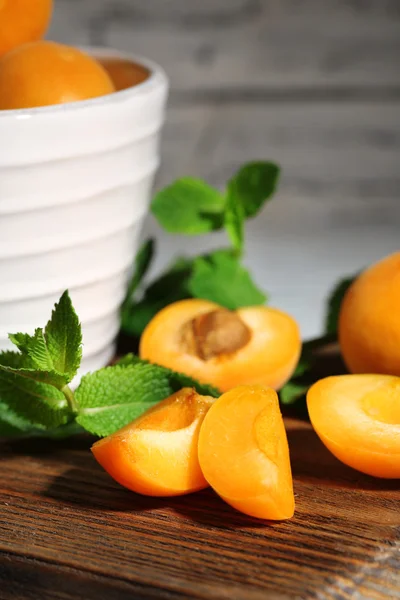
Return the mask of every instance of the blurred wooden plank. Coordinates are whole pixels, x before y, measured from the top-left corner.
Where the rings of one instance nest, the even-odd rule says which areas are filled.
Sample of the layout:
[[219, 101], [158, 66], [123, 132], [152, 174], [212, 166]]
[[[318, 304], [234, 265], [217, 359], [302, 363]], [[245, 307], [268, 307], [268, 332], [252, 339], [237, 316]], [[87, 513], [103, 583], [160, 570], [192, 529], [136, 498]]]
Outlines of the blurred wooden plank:
[[[57, 0], [56, 5], [56, 21], [51, 33], [66, 40], [71, 33], [74, 40], [82, 27], [88, 29], [91, 43], [113, 46], [150, 57], [162, 64], [170, 75], [174, 91], [200, 90], [232, 88], [238, 91], [244, 87], [257, 90], [274, 89], [335, 88], [348, 85], [350, 93], [359, 86], [366, 86], [366, 92], [375, 93], [374, 86], [388, 87], [388, 92], [399, 95], [400, 75], [398, 60], [400, 53], [400, 6], [397, 0], [230, 0], [204, 0], [197, 2], [181, 0], [83, 0]], [[62, 11], [67, 18], [60, 17]]]

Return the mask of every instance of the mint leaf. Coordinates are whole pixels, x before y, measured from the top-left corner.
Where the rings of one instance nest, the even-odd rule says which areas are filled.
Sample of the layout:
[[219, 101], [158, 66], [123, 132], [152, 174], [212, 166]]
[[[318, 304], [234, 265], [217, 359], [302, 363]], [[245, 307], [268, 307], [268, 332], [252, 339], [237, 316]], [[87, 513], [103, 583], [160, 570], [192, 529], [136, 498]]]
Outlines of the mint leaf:
[[[174, 393], [184, 387], [192, 387], [200, 394], [217, 398], [222, 394], [218, 389], [211, 385], [202, 383], [187, 375], [167, 368], [159, 365], [155, 365], [159, 371], [164, 373], [168, 378], [169, 384], [171, 389], [170, 394]], [[130, 353], [119, 360], [117, 364], [123, 367], [141, 364], [153, 364], [145, 360], [141, 359], [134, 354]]]
[[155, 243], [153, 239], [148, 239], [141, 247], [136, 255], [133, 273], [130, 281], [128, 285], [126, 297], [122, 307], [122, 312], [128, 310], [131, 303], [133, 295], [142, 281], [149, 268], [154, 256], [155, 247]]
[[73, 379], [80, 364], [82, 352], [81, 348], [82, 338], [80, 324], [67, 290], [61, 297], [59, 303], [55, 305], [52, 316], [45, 329], [37, 328], [33, 336], [21, 333], [10, 334], [9, 339], [18, 347], [22, 354], [28, 357], [32, 361], [28, 368], [43, 371], [48, 374], [35, 378], [61, 387]]
[[[89, 432], [99, 436], [107, 436], [114, 432], [141, 415], [149, 408], [183, 387], [193, 383], [192, 379], [175, 373], [167, 369], [130, 357], [120, 364], [105, 368], [95, 373], [84, 376], [76, 392], [75, 397], [78, 407], [77, 422]], [[201, 390], [213, 390], [208, 386], [199, 386]]]
[[243, 205], [240, 199], [233, 193], [229, 193], [228, 189], [224, 218], [224, 226], [231, 241], [233, 246], [239, 255], [242, 253], [244, 241], [244, 228], [245, 214]]
[[[4, 405], [8, 407], [15, 416], [27, 421], [36, 426], [42, 426], [48, 428], [55, 427], [68, 422], [70, 416], [70, 412], [65, 398], [61, 391], [50, 385], [35, 381], [22, 375], [17, 372], [11, 372], [0, 368], [0, 402]], [[3, 364], [2, 367], [7, 366]]]
[[16, 414], [4, 403], [0, 401], [0, 437], [11, 437], [23, 435], [29, 433], [34, 429], [30, 422], [20, 417]]
[[[27, 354], [10, 351], [5, 351], [0, 353], [0, 370], [6, 371], [10, 373], [18, 374], [25, 377], [41, 382], [49, 384], [61, 389], [65, 386], [67, 379], [65, 375], [62, 375], [54, 371], [42, 371], [37, 369], [34, 360]], [[21, 341], [25, 334], [15, 334]], [[28, 338], [34, 339], [34, 336], [25, 336]]]
[[80, 323], [71, 301], [68, 291], [65, 291], [56, 305], [52, 313], [51, 319], [47, 324], [45, 330], [45, 339], [47, 344], [48, 350], [53, 362], [55, 371], [59, 373], [67, 375], [67, 380], [71, 381], [75, 375], [80, 365], [82, 354], [82, 336]]
[[156, 194], [151, 205], [151, 211], [161, 225], [167, 232], [190, 235], [202, 234], [222, 228], [225, 201], [224, 196], [218, 191], [199, 179], [187, 177], [176, 181]]
[[266, 201], [272, 197], [276, 190], [279, 181], [280, 169], [275, 163], [262, 161], [254, 161], [243, 166], [233, 177], [228, 183], [227, 195], [235, 197], [237, 201], [241, 203], [243, 207], [244, 215], [247, 218], [255, 216], [260, 210]]
[[188, 281], [192, 271], [192, 261], [179, 258], [171, 265], [169, 269], [152, 283], [146, 290], [143, 299], [138, 302], [131, 304], [127, 310], [123, 311], [121, 325], [122, 329], [126, 334], [140, 337], [144, 329], [151, 319], [164, 307], [176, 301], [191, 297], [188, 288]]
[[151, 301], [163, 300], [166, 294], [171, 294], [178, 288], [183, 293], [188, 294], [187, 287], [187, 283], [193, 269], [193, 260], [180, 257], [178, 257], [169, 267], [166, 271], [149, 285], [145, 292], [144, 298]]
[[220, 250], [208, 255], [195, 259], [193, 273], [189, 281], [189, 289], [193, 296], [215, 302], [229, 309], [234, 310], [241, 307], [264, 304], [266, 300], [265, 294], [256, 286], [247, 270], [240, 263], [238, 259], [231, 251]]
[[336, 335], [338, 331], [338, 323], [341, 305], [345, 295], [350, 286], [358, 276], [358, 274], [355, 276], [343, 279], [339, 282], [332, 291], [328, 299], [325, 320], [325, 333], [329, 335]]
[[118, 365], [105, 368], [95, 373], [84, 376], [75, 394], [78, 410], [77, 422], [88, 431], [99, 436], [107, 436], [139, 416], [156, 403], [170, 395], [170, 390], [167, 377], [159, 373], [156, 366], [145, 364], [122, 367]]
[[309, 388], [309, 385], [303, 385], [294, 381], [288, 381], [285, 385], [280, 391], [279, 393], [282, 404], [289, 405], [295, 403], [299, 399], [305, 395]]
[[39, 369], [42, 369], [46, 371], [50, 371], [54, 370], [54, 366], [44, 335], [42, 328], [37, 328], [33, 336], [21, 333], [14, 334], [10, 334], [9, 338], [20, 350], [24, 354], [30, 357], [34, 366]]
[[0, 370], [15, 374], [35, 381], [45, 383], [53, 386], [61, 390], [66, 384], [66, 380], [65, 376], [52, 371], [50, 372], [46, 371], [42, 371], [31, 369], [27, 369], [23, 368], [17, 369], [10, 367], [5, 366], [0, 364]]

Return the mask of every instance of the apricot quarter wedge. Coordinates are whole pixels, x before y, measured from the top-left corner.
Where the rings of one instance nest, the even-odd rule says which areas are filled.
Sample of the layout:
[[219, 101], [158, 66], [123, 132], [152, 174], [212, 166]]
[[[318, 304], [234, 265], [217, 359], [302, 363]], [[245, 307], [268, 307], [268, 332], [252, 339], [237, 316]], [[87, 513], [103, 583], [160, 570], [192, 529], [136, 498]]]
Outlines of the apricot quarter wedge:
[[292, 518], [294, 511], [294, 496], [288, 445], [285, 429], [279, 407], [278, 397], [274, 390], [260, 386], [241, 386], [224, 394], [213, 404], [205, 417], [200, 431], [198, 449], [200, 466], [207, 481], [220, 497], [233, 507], [248, 515], [264, 519], [280, 520]]
[[95, 443], [92, 447], [92, 451], [97, 461], [119, 484], [140, 494], [154, 496], [174, 496], [190, 493], [208, 486], [199, 465], [197, 451], [198, 434], [203, 419], [214, 399], [210, 397], [201, 396], [188, 387], [183, 389], [156, 405], [134, 421], [113, 434]]
[[345, 375], [328, 377], [317, 382], [308, 390], [307, 403], [311, 423], [324, 445], [343, 463], [363, 473], [382, 478], [400, 478], [400, 378], [386, 375], [368, 375]]
[[214, 303], [199, 299], [189, 299], [176, 302], [161, 310], [150, 322], [144, 330], [140, 343], [140, 357], [152, 362], [187, 374], [204, 383], [211, 383], [223, 392], [240, 385], [260, 384], [280, 389], [292, 374], [297, 364], [301, 349], [301, 341], [299, 328], [295, 320], [286, 313], [270, 307], [256, 306], [230, 311]]

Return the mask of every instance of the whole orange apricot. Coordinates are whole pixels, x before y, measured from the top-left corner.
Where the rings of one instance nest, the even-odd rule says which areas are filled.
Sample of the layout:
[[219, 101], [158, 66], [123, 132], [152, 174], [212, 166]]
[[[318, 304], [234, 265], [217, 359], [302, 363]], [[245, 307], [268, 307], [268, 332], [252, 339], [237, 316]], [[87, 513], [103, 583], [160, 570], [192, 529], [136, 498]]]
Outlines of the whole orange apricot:
[[0, 59], [0, 110], [38, 107], [59, 104], [83, 100], [112, 93], [114, 89], [113, 83], [105, 70], [94, 58], [75, 48], [48, 41], [40, 41], [23, 45], [9, 52]]
[[41, 39], [44, 35], [50, 22], [53, 5], [53, 0], [0, 0], [0, 56], [20, 45]]
[[400, 251], [387, 257], [368, 268], [355, 280], [346, 293], [340, 310], [338, 330], [340, 347], [345, 362], [349, 370], [353, 373], [376, 373], [400, 376]]
[[151, 362], [188, 374], [202, 382], [213, 384], [223, 392], [240, 385], [262, 384], [279, 390], [292, 374], [297, 364], [301, 349], [301, 339], [298, 325], [292, 317], [282, 311], [264, 306], [256, 306], [230, 311], [214, 303], [200, 299], [189, 299], [172, 303], [157, 314], [146, 327], [140, 341], [140, 357]]
[[353, 375], [331, 376], [316, 382], [309, 390], [307, 396], [307, 405], [311, 423], [324, 445], [343, 463], [363, 473], [380, 478], [400, 478], [400, 378], [391, 376], [366, 374], [367, 375]]

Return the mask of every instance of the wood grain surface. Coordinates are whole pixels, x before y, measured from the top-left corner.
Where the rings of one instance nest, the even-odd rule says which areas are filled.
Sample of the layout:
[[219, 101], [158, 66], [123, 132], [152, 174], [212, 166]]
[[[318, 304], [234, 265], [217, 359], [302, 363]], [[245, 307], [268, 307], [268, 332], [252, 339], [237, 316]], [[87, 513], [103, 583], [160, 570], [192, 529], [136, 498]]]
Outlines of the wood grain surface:
[[27, 441], [23, 444], [9, 443], [1, 445], [0, 522], [0, 600], [96, 600], [122, 600], [136, 598], [189, 598], [238, 600], [289, 599], [400, 599], [400, 482], [381, 481], [364, 476], [343, 466], [326, 451], [308, 424], [288, 418], [287, 424], [296, 494], [296, 514], [291, 521], [279, 523], [262, 522], [240, 514], [225, 504], [210, 490], [177, 499], [153, 499], [141, 497], [118, 486], [97, 464], [89, 451], [91, 439], [85, 437], [63, 442]]

